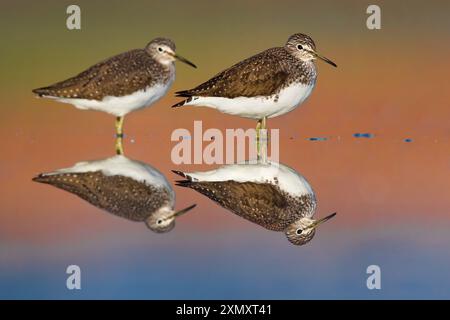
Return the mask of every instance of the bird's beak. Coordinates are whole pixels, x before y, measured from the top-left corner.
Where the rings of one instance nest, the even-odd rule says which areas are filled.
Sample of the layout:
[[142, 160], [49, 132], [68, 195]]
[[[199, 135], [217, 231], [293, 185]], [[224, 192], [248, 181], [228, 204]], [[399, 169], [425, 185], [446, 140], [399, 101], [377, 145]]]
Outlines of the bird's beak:
[[331, 65], [335, 67], [337, 67], [337, 66], [334, 62], [327, 58], [321, 55], [314, 51], [310, 51], [315, 57], [320, 59]]
[[176, 59], [178, 59], [178, 60], [187, 64], [194, 68], [197, 68], [197, 66], [185, 58], [173, 52], [167, 52], [171, 55]]
[[185, 213], [186, 213], [195, 207], [196, 207], [196, 204], [194, 204], [192, 205], [177, 212], [176, 212], [171, 216], [168, 218], [173, 217], [177, 217]]
[[335, 213], [337, 212], [333, 213], [325, 217], [314, 222], [312, 226], [310, 227], [315, 228], [316, 228], [316, 227], [324, 222], [325, 222], [334, 217], [337, 213]]

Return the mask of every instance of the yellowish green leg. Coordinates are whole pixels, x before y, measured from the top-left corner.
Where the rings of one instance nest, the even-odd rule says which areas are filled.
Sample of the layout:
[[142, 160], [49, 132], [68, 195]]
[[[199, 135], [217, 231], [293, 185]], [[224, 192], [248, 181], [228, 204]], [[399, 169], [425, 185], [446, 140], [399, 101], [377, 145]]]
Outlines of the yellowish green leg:
[[[260, 158], [264, 164], [267, 160], [268, 138], [267, 127], [267, 117], [263, 117], [261, 121], [260, 132], [262, 128], [263, 131], [264, 129], [264, 134], [261, 139], [262, 145], [260, 143], [259, 150]], [[260, 135], [261, 137], [261, 132]]]
[[256, 128], [256, 139], [257, 155], [257, 159], [259, 162], [260, 158], [260, 131], [262, 123], [262, 120], [258, 120]]
[[116, 140], [115, 144], [116, 154], [121, 155], [123, 155], [123, 125], [124, 117], [122, 116], [116, 118], [115, 126], [116, 128]]
[[266, 131], [266, 146], [268, 149], [268, 144], [270, 140], [270, 133], [267, 127], [267, 117], [264, 117], [262, 122], [263, 122], [262, 128], [260, 129], [265, 129]]

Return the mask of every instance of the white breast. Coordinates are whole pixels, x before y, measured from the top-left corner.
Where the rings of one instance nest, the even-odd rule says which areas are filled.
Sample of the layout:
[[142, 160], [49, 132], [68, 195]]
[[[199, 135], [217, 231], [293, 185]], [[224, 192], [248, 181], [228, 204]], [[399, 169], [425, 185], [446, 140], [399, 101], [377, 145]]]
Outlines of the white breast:
[[118, 175], [128, 177], [134, 180], [145, 183], [152, 186], [164, 188], [164, 189], [168, 190], [171, 197], [172, 206], [174, 205], [175, 199], [175, 194], [170, 184], [164, 175], [156, 169], [149, 165], [139, 161], [133, 160], [121, 155], [117, 155], [112, 157], [100, 160], [80, 162], [71, 167], [57, 170], [46, 174], [47, 175], [62, 173], [80, 173], [100, 171], [105, 175], [110, 176]]
[[258, 96], [256, 97], [240, 97], [234, 98], [212, 97], [195, 97], [185, 105], [204, 106], [214, 108], [224, 113], [255, 119], [260, 119], [265, 116], [270, 118], [284, 114], [298, 107], [310, 94], [315, 85], [313, 84], [306, 85], [301, 83], [295, 83], [283, 89], [276, 95], [269, 97]]
[[315, 195], [310, 185], [304, 177], [292, 169], [282, 164], [275, 163], [261, 164], [242, 163], [240, 164], [225, 165], [215, 170], [201, 172], [185, 173], [195, 181], [227, 181], [232, 180], [238, 182], [245, 182], [268, 183], [275, 184], [277, 180], [280, 189], [294, 196], [299, 196], [308, 194]]
[[119, 97], [109, 96], [104, 97], [101, 101], [88, 99], [64, 98], [56, 98], [58, 101], [71, 104], [80, 109], [89, 110], [94, 110], [106, 112], [118, 116], [123, 116], [130, 112], [149, 106], [165, 95], [173, 82], [174, 78], [173, 76], [166, 84], [157, 84], [135, 92], [129, 95]]

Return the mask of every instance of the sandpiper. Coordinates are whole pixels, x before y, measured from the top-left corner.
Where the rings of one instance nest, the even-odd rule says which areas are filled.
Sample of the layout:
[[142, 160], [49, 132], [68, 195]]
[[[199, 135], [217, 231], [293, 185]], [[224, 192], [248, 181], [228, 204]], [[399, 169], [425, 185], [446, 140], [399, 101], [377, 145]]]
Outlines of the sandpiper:
[[78, 163], [72, 167], [64, 169], [60, 169], [50, 173], [40, 174], [32, 179], [34, 181], [49, 184], [76, 195], [97, 207], [113, 214], [133, 221], [144, 222], [148, 228], [157, 233], [168, 232], [175, 226], [175, 218], [195, 207], [193, 205], [179, 211], [174, 211], [175, 199], [175, 194], [171, 186], [163, 174], [149, 165], [141, 162], [129, 159], [122, 155], [118, 155], [105, 159]]
[[257, 131], [258, 138], [260, 129], [266, 129], [266, 119], [278, 116], [293, 110], [298, 106], [309, 96], [315, 85], [317, 76], [314, 60], [318, 58], [336, 67], [335, 63], [317, 53], [314, 41], [307, 35], [299, 33], [290, 36], [284, 47], [271, 48], [242, 61], [223, 71], [207, 81], [192, 89], [176, 92], [177, 96], [188, 98], [172, 106], [177, 107], [190, 105], [195, 106], [203, 106], [213, 108], [225, 113], [258, 120]]
[[116, 116], [116, 134], [118, 138], [116, 142], [117, 154], [123, 154], [122, 145], [123, 133], [122, 129], [124, 116], [130, 112], [149, 106], [165, 95], [175, 78], [175, 70], [174, 61], [177, 59], [195, 68], [194, 64], [181, 56], [175, 53], [175, 43], [169, 39], [163, 38], [155, 38], [145, 48], [131, 50], [102, 61], [73, 77], [46, 87], [36, 89], [32, 91], [41, 97], [52, 98], [65, 103], [69, 103], [80, 109], [86, 110], [99, 110]]
[[335, 213], [318, 220], [313, 219], [316, 207], [316, 197], [311, 187], [305, 178], [292, 169], [282, 164], [268, 162], [263, 164], [259, 163], [255, 164], [250, 163], [226, 165], [215, 170], [204, 172], [185, 173], [180, 171], [172, 171], [186, 179], [177, 181], [178, 186], [190, 188], [195, 190], [211, 199], [223, 207], [248, 220], [270, 230], [284, 232], [289, 241], [296, 245], [304, 245], [313, 238], [317, 226], [333, 217]]

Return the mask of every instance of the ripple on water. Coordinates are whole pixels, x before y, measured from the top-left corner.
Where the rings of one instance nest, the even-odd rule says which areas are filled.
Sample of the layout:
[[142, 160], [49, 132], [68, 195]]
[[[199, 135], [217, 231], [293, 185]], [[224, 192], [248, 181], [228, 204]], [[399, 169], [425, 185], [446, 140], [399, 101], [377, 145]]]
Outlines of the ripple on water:
[[324, 137], [311, 137], [307, 139], [310, 141], [325, 141], [329, 139], [325, 137]]
[[370, 133], [355, 133], [354, 132], [353, 137], [358, 138], [373, 138], [374, 136], [374, 134]]

